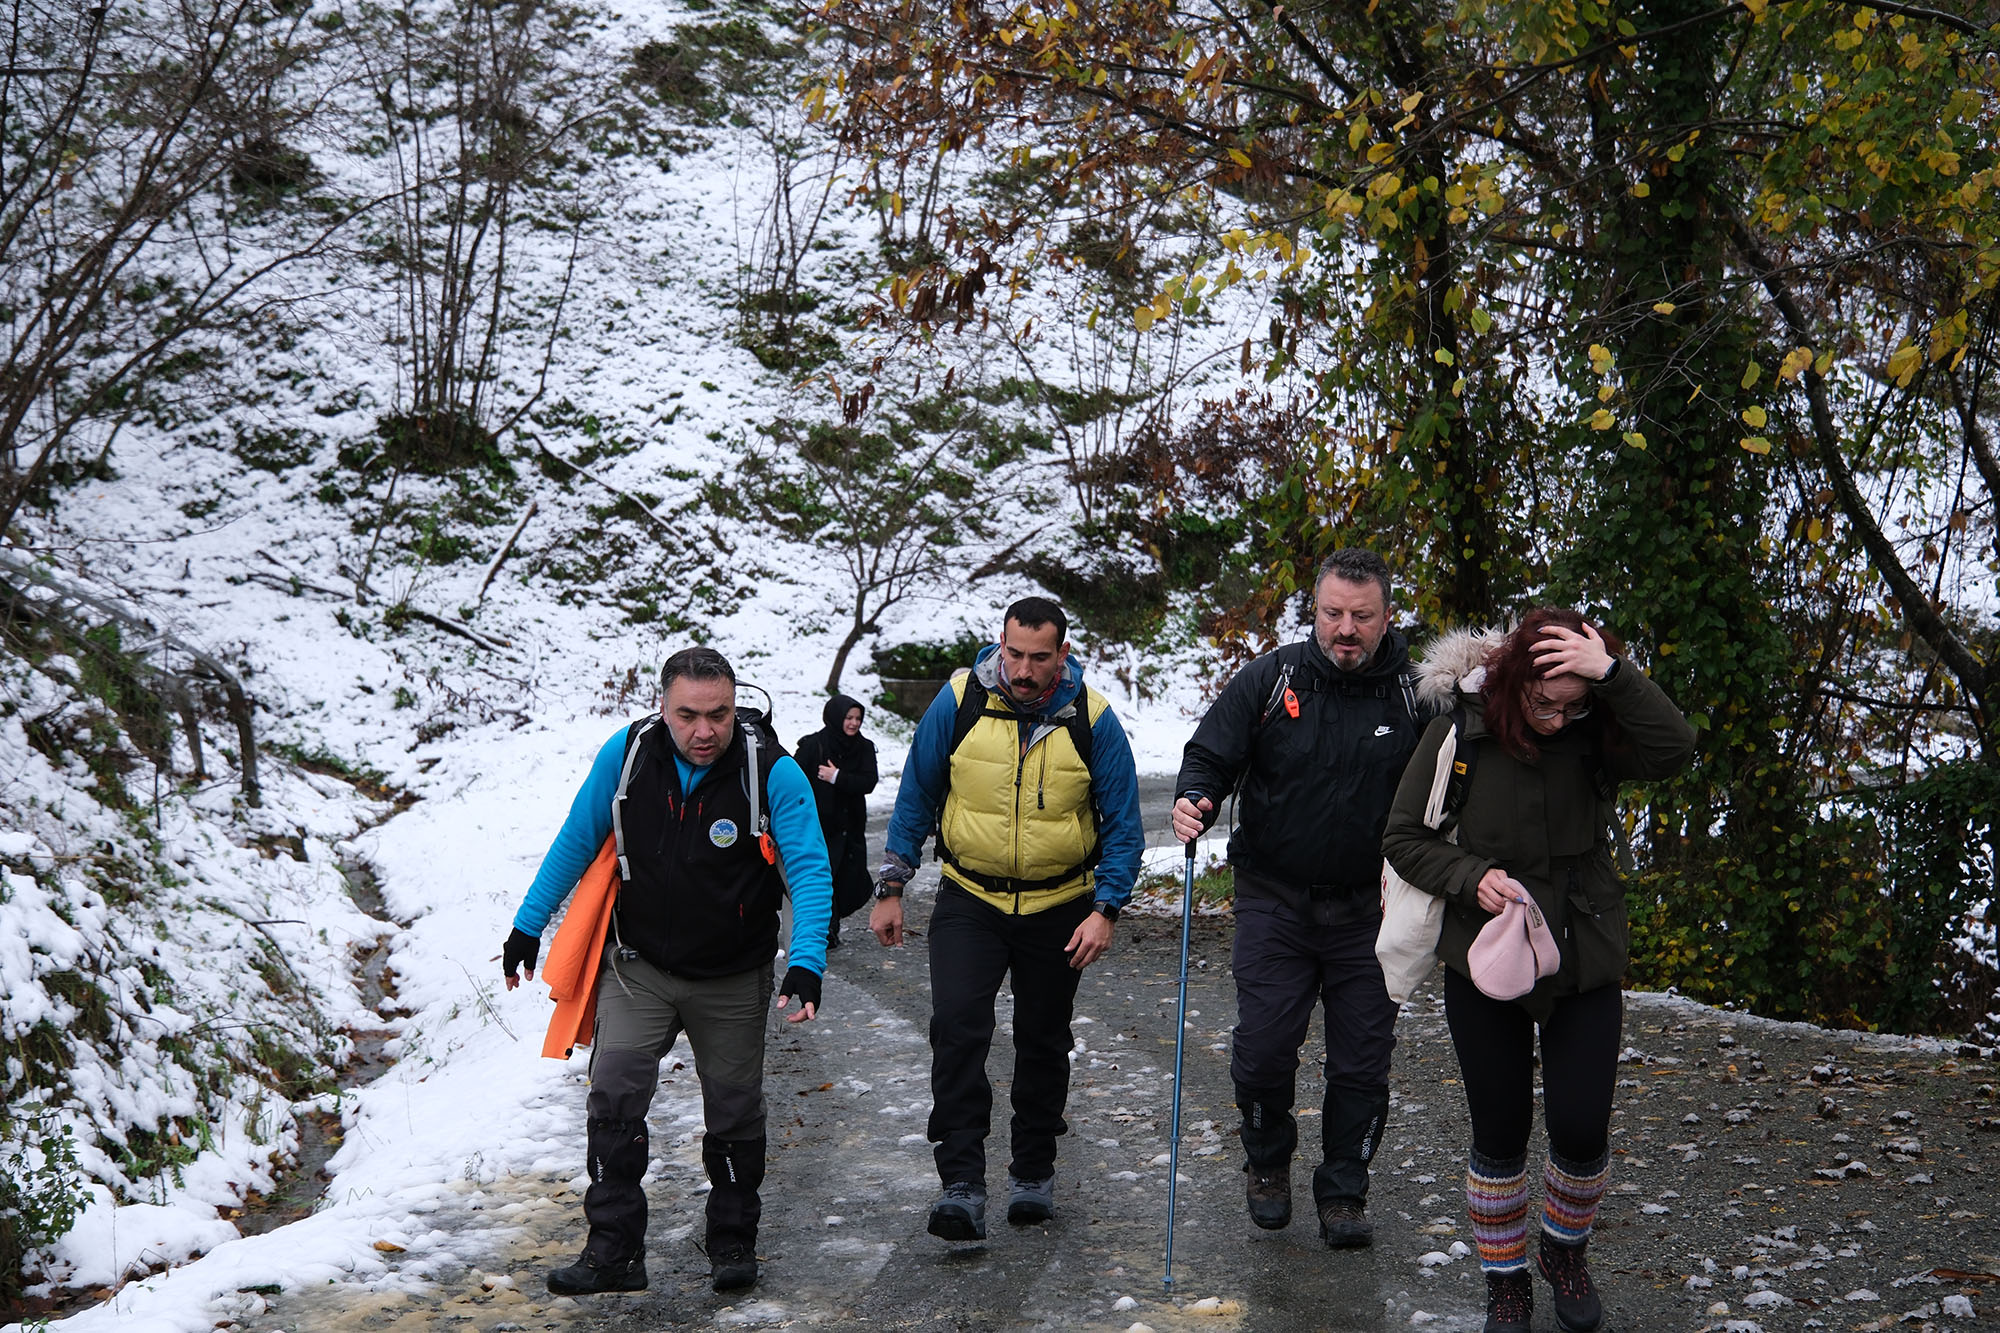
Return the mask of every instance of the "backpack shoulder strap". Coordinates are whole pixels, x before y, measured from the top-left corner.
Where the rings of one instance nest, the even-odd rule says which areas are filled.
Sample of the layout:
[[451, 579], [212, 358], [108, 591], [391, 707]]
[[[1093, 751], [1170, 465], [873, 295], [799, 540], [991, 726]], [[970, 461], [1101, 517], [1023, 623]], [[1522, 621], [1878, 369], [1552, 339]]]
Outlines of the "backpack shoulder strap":
[[1463, 704], [1458, 704], [1450, 712], [1451, 725], [1457, 739], [1450, 775], [1447, 780], [1438, 827], [1440, 834], [1447, 834], [1456, 828], [1477, 762], [1479, 747], [1477, 742], [1466, 736], [1465, 729], [1466, 716]]
[[1100, 694], [1086, 685], [1080, 695], [1072, 704], [1066, 723], [1072, 743], [1087, 771], [1092, 761], [1094, 720], [1108, 707], [1108, 701]]
[[[1275, 653], [1279, 665], [1277, 678], [1253, 729], [1260, 730], [1284, 706], [1296, 716], [1296, 698], [1291, 689], [1292, 679], [1304, 657], [1303, 640], [1298, 643], [1283, 645]], [[1291, 697], [1290, 706], [1286, 705], [1287, 696]]]
[[1417, 677], [1414, 671], [1406, 669], [1398, 674], [1398, 682], [1408, 716], [1414, 724], [1426, 721], [1420, 712], [1416, 689]]
[[986, 710], [988, 692], [971, 669], [962, 667], [952, 675], [951, 684], [958, 701], [948, 753], [955, 753]]
[[660, 719], [656, 714], [633, 723], [627, 730], [624, 760], [612, 803], [612, 818], [616, 856], [622, 878], [629, 883], [631, 874], [626, 854], [626, 843], [623, 825], [623, 805], [626, 799], [630, 779], [640, 759], [643, 739], [659, 724]]
[[789, 881], [771, 829], [765, 793], [769, 770], [785, 754], [772, 731], [768, 739], [764, 733], [768, 725], [762, 714], [752, 710], [739, 710], [740, 729], [745, 747], [743, 780], [750, 808], [750, 833], [757, 841], [764, 860], [777, 869], [783, 890], [789, 892]]

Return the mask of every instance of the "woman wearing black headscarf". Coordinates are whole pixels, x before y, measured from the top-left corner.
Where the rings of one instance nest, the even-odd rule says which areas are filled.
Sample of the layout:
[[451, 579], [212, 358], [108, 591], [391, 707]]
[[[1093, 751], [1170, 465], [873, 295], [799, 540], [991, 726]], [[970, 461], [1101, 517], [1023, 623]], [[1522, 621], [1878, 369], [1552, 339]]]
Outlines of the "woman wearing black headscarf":
[[795, 758], [811, 781], [833, 874], [833, 913], [827, 945], [837, 948], [840, 919], [869, 901], [873, 881], [865, 839], [866, 812], [865, 797], [878, 783], [876, 750], [873, 742], [859, 733], [865, 709], [856, 699], [836, 694], [823, 707], [824, 728], [800, 739]]

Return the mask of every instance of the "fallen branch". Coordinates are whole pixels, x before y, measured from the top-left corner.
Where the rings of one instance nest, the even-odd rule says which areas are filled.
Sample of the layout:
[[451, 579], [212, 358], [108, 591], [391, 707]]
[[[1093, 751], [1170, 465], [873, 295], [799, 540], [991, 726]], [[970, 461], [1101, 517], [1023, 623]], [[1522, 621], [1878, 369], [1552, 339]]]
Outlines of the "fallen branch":
[[502, 564], [538, 508], [538, 500], [530, 499], [519, 520], [499, 549], [485, 571], [478, 588], [474, 603], [475, 607], [481, 605], [488, 589]]
[[605, 480], [585, 467], [562, 457], [553, 450], [537, 436], [527, 435], [543, 453], [552, 459], [622, 499], [629, 500], [665, 531], [680, 536], [680, 529], [635, 495]]
[[[186, 655], [202, 673], [219, 683], [225, 694], [225, 711], [238, 733], [241, 773], [240, 787], [247, 805], [254, 807], [261, 805], [261, 791], [257, 776], [253, 701], [234, 673], [216, 657], [171, 631], [161, 628], [143, 614], [76, 586], [23, 553], [0, 546], [0, 569], [45, 589], [57, 599], [98, 612], [126, 628], [154, 637], [152, 646], [169, 648]], [[160, 681], [179, 690], [179, 674], [157, 667], [154, 672]], [[200, 764], [198, 730], [191, 730], [191, 748]], [[181, 709], [184, 720], [191, 715], [191, 701]]]
[[[464, 626], [405, 603], [388, 609], [385, 614], [391, 616], [405, 616], [466, 639], [490, 651], [500, 652], [512, 648], [509, 641], [483, 635]], [[279, 590], [297, 594], [300, 590], [309, 591], [341, 601], [351, 600], [349, 594], [312, 583], [293, 573], [267, 552], [259, 551], [258, 555], [279, 570], [280, 575], [272, 575], [256, 570], [246, 570], [246, 577]]]

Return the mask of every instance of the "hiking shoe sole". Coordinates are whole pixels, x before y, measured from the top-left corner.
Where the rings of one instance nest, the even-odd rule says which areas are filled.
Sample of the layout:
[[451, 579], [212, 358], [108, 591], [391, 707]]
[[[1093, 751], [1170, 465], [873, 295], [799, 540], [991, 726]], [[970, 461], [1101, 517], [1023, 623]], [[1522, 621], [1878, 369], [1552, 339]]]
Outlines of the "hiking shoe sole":
[[984, 1223], [957, 1209], [932, 1208], [926, 1227], [929, 1234], [947, 1241], [961, 1242], [983, 1240], [987, 1237]]
[[1039, 1201], [1018, 1201], [1010, 1204], [1007, 1213], [1007, 1222], [1016, 1226], [1042, 1223], [1050, 1221], [1053, 1217], [1054, 1209], [1049, 1204]]

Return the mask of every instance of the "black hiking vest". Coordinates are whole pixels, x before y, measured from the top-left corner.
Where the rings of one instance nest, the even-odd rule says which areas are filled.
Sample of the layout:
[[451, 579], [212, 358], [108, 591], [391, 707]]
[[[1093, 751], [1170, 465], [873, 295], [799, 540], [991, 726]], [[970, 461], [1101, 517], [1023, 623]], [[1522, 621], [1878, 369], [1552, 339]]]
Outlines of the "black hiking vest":
[[[752, 821], [751, 795], [745, 763], [749, 751], [741, 721], [730, 746], [689, 794], [683, 791], [671, 736], [659, 719], [645, 719], [628, 731], [629, 774], [619, 815], [623, 833], [624, 865], [614, 924], [616, 940], [667, 972], [695, 978], [721, 977], [768, 965], [776, 952], [783, 881], [781, 867], [767, 860]], [[758, 746], [760, 803], [767, 814], [770, 768], [785, 752], [773, 742]]]

